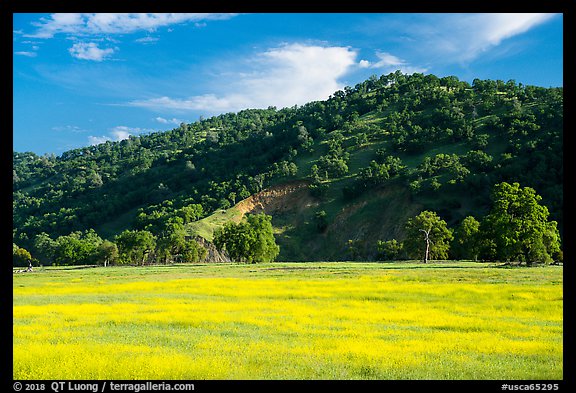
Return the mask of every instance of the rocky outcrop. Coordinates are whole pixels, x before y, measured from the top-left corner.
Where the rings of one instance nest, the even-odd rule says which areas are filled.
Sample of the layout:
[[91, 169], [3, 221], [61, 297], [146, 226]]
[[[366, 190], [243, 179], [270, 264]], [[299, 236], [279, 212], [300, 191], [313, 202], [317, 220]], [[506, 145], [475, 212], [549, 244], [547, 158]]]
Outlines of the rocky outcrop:
[[205, 248], [207, 252], [205, 258], [200, 262], [213, 262], [217, 263], [232, 262], [228, 254], [225, 250], [219, 251], [214, 244], [203, 238], [199, 236], [193, 237], [201, 246]]

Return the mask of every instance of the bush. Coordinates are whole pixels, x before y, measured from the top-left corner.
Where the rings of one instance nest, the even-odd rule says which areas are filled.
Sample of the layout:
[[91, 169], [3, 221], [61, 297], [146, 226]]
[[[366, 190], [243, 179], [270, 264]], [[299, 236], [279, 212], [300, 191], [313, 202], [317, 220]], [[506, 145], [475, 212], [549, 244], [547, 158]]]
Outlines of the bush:
[[378, 252], [377, 256], [378, 260], [384, 261], [388, 261], [401, 259], [401, 255], [403, 251], [403, 243], [399, 242], [395, 239], [384, 241], [378, 241], [377, 244]]

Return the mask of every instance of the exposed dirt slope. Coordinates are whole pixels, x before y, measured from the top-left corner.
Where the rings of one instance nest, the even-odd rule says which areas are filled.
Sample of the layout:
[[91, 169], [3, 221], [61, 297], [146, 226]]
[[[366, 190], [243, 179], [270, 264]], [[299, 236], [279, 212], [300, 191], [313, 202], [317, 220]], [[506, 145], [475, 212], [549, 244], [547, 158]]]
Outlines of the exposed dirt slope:
[[308, 181], [295, 181], [293, 182], [285, 183], [269, 188], [251, 196], [241, 201], [233, 207], [242, 213], [237, 219], [241, 220], [244, 215], [248, 213], [257, 214], [263, 212], [272, 216], [286, 214], [292, 214], [296, 211], [310, 208], [318, 203], [308, 193]]

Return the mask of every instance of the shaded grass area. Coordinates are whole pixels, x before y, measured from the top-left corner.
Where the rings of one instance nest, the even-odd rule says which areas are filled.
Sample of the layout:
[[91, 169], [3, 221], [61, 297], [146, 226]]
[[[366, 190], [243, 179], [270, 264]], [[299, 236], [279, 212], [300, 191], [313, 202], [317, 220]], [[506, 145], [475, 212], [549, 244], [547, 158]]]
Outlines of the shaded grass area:
[[242, 213], [233, 207], [225, 210], [221, 209], [217, 210], [209, 216], [195, 222], [188, 224], [187, 228], [189, 233], [195, 235], [200, 236], [209, 241], [213, 241], [215, 230], [222, 227], [227, 223], [232, 221], [237, 223], [240, 219]]
[[437, 262], [426, 265], [406, 260], [401, 263], [278, 263], [254, 265], [229, 264], [79, 269], [51, 268], [14, 276], [13, 325], [14, 379], [561, 379], [563, 371], [562, 352], [562, 267], [510, 268], [494, 264]]

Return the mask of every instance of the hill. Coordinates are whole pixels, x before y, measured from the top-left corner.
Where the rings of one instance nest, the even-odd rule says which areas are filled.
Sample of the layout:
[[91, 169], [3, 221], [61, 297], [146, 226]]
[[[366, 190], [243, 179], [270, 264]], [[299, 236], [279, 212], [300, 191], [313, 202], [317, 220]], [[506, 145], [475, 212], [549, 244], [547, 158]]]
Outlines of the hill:
[[198, 235], [210, 240], [214, 229], [229, 220], [239, 220], [243, 214], [261, 212], [271, 214], [281, 252], [278, 260], [330, 260], [375, 258], [377, 240], [402, 239], [404, 222], [424, 209], [434, 210], [453, 227], [469, 214], [481, 218], [488, 210], [492, 186], [500, 181], [516, 182], [535, 189], [563, 233], [563, 89], [526, 86], [514, 81], [475, 80], [472, 84], [450, 77], [418, 74], [406, 75], [399, 72], [375, 77], [333, 94], [328, 100], [312, 102], [300, 107], [256, 109], [224, 114], [169, 130], [68, 151], [57, 157], [13, 152], [13, 228], [15, 244], [32, 249], [34, 238], [43, 231], [53, 237], [91, 228], [108, 239], [128, 228], [158, 230], [168, 221], [179, 217], [191, 235]]

